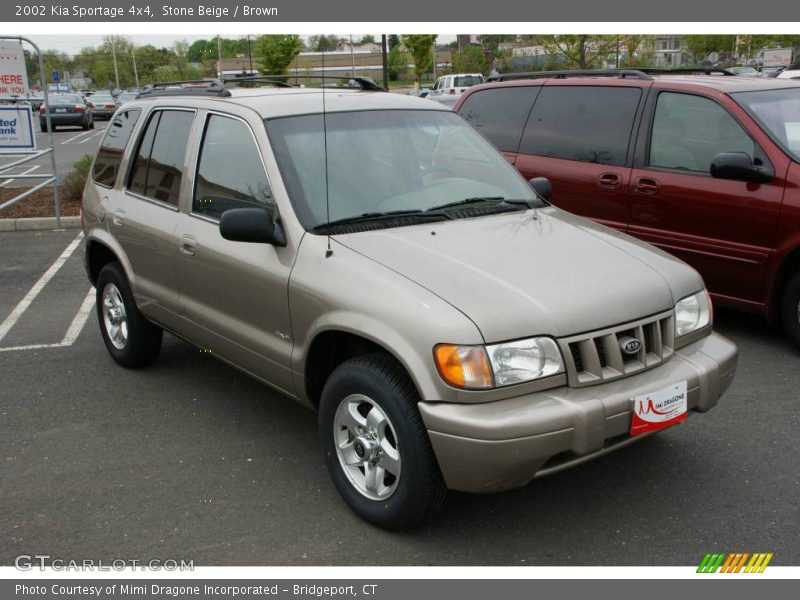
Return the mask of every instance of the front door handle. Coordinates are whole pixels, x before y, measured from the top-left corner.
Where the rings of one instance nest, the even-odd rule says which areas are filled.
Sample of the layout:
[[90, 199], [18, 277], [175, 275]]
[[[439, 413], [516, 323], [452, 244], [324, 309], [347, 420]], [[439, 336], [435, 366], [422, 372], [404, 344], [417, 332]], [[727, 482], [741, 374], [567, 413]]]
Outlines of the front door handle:
[[605, 172], [600, 175], [598, 180], [599, 186], [603, 189], [612, 190], [616, 190], [620, 188], [622, 181], [621, 176], [617, 173], [609, 172]]
[[112, 220], [113, 224], [118, 227], [123, 227], [125, 220], [125, 211], [121, 210], [117, 210], [113, 213]]
[[181, 238], [180, 247], [180, 252], [185, 255], [194, 256], [196, 252], [197, 243], [196, 239], [191, 236], [186, 235]]
[[638, 179], [634, 188], [635, 193], [643, 195], [656, 195], [660, 190], [660, 185], [657, 180], [650, 178], [643, 177], [643, 178]]

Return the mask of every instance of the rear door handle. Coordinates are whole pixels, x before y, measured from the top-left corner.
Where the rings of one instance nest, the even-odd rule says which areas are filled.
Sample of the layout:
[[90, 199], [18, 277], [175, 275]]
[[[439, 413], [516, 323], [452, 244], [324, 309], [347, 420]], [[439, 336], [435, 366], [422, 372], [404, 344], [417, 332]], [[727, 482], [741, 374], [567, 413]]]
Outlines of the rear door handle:
[[194, 256], [196, 252], [197, 243], [196, 239], [189, 235], [185, 235], [181, 238], [180, 247], [180, 252], [185, 255]]
[[125, 212], [121, 210], [118, 210], [113, 213], [112, 219], [113, 225], [120, 227], [124, 226], [125, 218]]
[[621, 176], [617, 173], [609, 172], [605, 172], [600, 175], [598, 180], [599, 184], [602, 189], [615, 190], [620, 188], [622, 181]]
[[660, 185], [657, 180], [650, 178], [639, 178], [634, 188], [635, 193], [643, 195], [653, 195], [658, 193], [660, 189]]

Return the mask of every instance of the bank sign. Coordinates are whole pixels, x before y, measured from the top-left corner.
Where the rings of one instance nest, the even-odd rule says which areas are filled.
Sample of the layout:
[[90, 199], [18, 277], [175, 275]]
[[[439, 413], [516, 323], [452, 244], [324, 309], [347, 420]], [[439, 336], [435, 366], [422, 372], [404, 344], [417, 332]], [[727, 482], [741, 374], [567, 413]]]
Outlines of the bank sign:
[[21, 42], [11, 41], [0, 41], [0, 97], [4, 98], [26, 96], [29, 90], [23, 49]]
[[36, 150], [35, 137], [33, 131], [33, 117], [30, 105], [12, 105], [8, 106], [0, 106], [0, 153], [9, 153], [31, 151]]

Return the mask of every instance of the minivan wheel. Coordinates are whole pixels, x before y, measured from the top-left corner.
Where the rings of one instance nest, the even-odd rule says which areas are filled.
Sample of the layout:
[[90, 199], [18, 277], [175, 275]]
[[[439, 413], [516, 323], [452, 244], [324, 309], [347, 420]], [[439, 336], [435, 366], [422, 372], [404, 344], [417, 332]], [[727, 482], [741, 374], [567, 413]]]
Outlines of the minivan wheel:
[[96, 305], [99, 324], [104, 342], [109, 353], [116, 362], [125, 367], [134, 368], [145, 366], [153, 362], [158, 356], [161, 347], [163, 331], [144, 317], [134, 302], [132, 293], [126, 277], [119, 263], [113, 262], [103, 266], [98, 276], [96, 286]]
[[406, 372], [392, 357], [381, 354], [371, 354], [346, 361], [334, 370], [323, 389], [319, 412], [319, 425], [326, 465], [338, 491], [350, 508], [364, 519], [386, 529], [395, 530], [409, 529], [432, 519], [443, 508], [447, 493], [428, 435], [417, 408], [418, 395]]
[[785, 331], [790, 340], [800, 349], [800, 271], [789, 280], [784, 291], [782, 302], [782, 320]]

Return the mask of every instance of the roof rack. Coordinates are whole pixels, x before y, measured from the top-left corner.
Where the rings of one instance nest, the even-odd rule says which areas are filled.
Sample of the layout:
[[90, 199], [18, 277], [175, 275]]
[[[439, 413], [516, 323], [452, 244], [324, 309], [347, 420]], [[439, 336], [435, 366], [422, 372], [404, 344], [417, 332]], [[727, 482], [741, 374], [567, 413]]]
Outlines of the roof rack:
[[371, 78], [365, 77], [357, 77], [345, 75], [338, 76], [316, 75], [311, 75], [280, 74], [276, 75], [248, 75], [236, 77], [227, 77], [222, 79], [221, 82], [228, 83], [263, 82], [289, 87], [297, 87], [288, 82], [293, 79], [331, 81], [347, 81], [348, 85], [342, 87], [358, 88], [362, 90], [371, 91], [385, 91], [383, 87]]
[[570, 77], [612, 77], [651, 80], [653, 79], [644, 70], [633, 69], [600, 69], [596, 70], [569, 70], [547, 71], [540, 71], [517, 73], [507, 73], [491, 76], [487, 78], [486, 82], [511, 80], [520, 79], [538, 79], [549, 78], [562, 79]]
[[160, 82], [145, 85], [135, 98], [148, 98], [158, 96], [189, 95], [209, 95], [221, 97], [227, 97], [231, 95], [229, 90], [225, 86], [224, 81], [217, 79], [205, 79], [201, 80], [191, 80]]
[[724, 69], [709, 67], [697, 67], [670, 69], [644, 67], [635, 69], [611, 69], [540, 71], [516, 73], [506, 73], [487, 77], [487, 82], [523, 79], [538, 79], [549, 78], [562, 79], [572, 77], [615, 77], [626, 79], [653, 80], [653, 75], [683, 74], [703, 74], [708, 75], [717, 74], [725, 76], [736, 76], [736, 74]]

